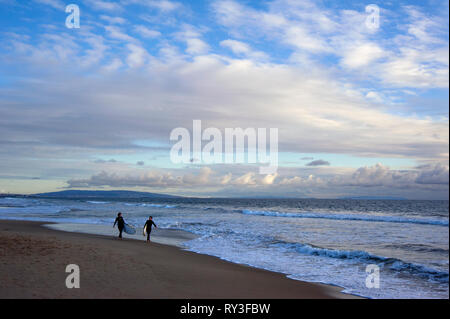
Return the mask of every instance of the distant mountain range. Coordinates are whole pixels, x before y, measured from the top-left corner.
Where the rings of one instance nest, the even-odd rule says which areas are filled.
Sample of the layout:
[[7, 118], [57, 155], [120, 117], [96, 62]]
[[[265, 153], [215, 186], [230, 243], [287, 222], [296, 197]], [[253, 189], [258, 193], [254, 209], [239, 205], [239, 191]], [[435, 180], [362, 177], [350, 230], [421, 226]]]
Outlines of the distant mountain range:
[[59, 198], [113, 198], [130, 199], [153, 198], [180, 198], [179, 196], [175, 196], [171, 195], [154, 193], [145, 192], [125, 191], [120, 190], [102, 191], [76, 190], [65, 190], [65, 191], [42, 193], [30, 195], [34, 197]]
[[[184, 196], [179, 196], [164, 194], [146, 192], [142, 192], [119, 190], [98, 191], [84, 190], [65, 190], [65, 191], [42, 193], [29, 195], [15, 194], [0, 194], [0, 197], [35, 197], [50, 198], [73, 199], [84, 199], [88, 198], [93, 199], [93, 198], [100, 199], [108, 199], [112, 200], [117, 199], [159, 199], [182, 198]], [[337, 198], [343, 200], [407, 200], [406, 198], [391, 196], [346, 196]], [[249, 195], [251, 196], [231, 197], [233, 198], [266, 199], [296, 199], [293, 197], [263, 196]], [[300, 200], [303, 198], [296, 198]], [[221, 196], [216, 198], [222, 198]], [[312, 197], [307, 199], [313, 199]]]
[[350, 196], [348, 197], [341, 197], [338, 199], [342, 199], [361, 200], [407, 200], [407, 199], [402, 197], [388, 196]]

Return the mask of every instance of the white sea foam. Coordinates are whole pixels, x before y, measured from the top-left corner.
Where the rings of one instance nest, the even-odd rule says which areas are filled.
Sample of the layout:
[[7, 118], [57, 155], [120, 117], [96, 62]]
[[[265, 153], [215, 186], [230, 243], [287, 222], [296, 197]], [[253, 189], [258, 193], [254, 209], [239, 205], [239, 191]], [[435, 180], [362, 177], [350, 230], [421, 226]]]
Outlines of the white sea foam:
[[145, 207], [165, 208], [174, 208], [178, 206], [176, 205], [160, 204], [148, 203], [123, 203], [127, 206]]
[[303, 218], [318, 218], [322, 219], [345, 220], [365, 221], [374, 222], [408, 223], [429, 225], [448, 226], [449, 224], [448, 220], [426, 219], [422, 219], [408, 218], [392, 216], [371, 216], [367, 215], [345, 214], [336, 213], [334, 214], [312, 213], [292, 213], [288, 212], [266, 211], [240, 210], [242, 214], [249, 215], [256, 215], [263, 216], [280, 217]]
[[[47, 224], [46, 227], [57, 230], [70, 232], [85, 233], [116, 237], [118, 233], [117, 227], [115, 228], [106, 225], [92, 224], [68, 223], [59, 223], [57, 224]], [[183, 231], [164, 229], [153, 229], [151, 238], [153, 242], [180, 247], [183, 247], [183, 242], [196, 238], [197, 236]], [[146, 238], [143, 234], [142, 228], [138, 228], [136, 234], [132, 235], [127, 234], [123, 234], [124, 238], [139, 240], [146, 240]]]

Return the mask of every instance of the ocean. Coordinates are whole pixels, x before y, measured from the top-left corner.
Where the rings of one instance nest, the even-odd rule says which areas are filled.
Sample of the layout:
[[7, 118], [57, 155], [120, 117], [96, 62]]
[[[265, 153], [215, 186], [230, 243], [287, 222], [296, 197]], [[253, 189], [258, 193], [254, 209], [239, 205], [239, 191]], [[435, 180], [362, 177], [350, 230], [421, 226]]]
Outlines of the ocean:
[[[30, 220], [63, 223], [105, 225], [111, 228], [118, 211], [122, 212], [127, 223], [141, 228], [150, 214], [158, 227], [189, 232], [196, 235], [182, 244], [183, 248], [194, 252], [216, 256], [225, 260], [286, 274], [289, 278], [311, 282], [319, 282], [343, 287], [346, 293], [372, 298], [449, 298], [449, 201], [393, 200], [255, 199], [213, 199], [179, 198], [140, 200], [19, 198], [0, 198], [0, 219]], [[367, 265], [377, 265], [379, 269], [379, 288], [366, 288]]]

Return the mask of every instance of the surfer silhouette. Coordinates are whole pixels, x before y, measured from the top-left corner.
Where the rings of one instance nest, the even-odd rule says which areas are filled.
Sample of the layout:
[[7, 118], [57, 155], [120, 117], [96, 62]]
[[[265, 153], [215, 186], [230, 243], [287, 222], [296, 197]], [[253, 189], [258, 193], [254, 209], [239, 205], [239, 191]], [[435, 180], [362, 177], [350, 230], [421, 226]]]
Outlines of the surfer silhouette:
[[144, 226], [144, 237], [146, 232], [147, 236], [147, 242], [150, 242], [150, 236], [152, 228], [152, 226], [155, 226], [155, 228], [158, 228], [156, 224], [153, 221], [152, 216], [150, 216], [148, 220], [146, 222]]
[[119, 211], [118, 215], [115, 220], [113, 227], [114, 228], [117, 222], [119, 233], [118, 239], [122, 239], [122, 234], [125, 224], [121, 211], [120, 213]]

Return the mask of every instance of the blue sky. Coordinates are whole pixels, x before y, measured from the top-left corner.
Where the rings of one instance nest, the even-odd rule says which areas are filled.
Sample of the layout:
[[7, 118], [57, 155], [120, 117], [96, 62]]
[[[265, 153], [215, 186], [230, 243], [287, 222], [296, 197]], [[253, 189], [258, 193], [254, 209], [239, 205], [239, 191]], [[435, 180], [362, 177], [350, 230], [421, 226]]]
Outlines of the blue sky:
[[[318, 1], [296, 0], [252, 1], [175, 1], [161, 0], [81, 1], [40, 0], [28, 1], [0, 0], [0, 118], [0, 192], [30, 193], [71, 188], [108, 189], [131, 189], [199, 196], [273, 195], [306, 197], [381, 196], [434, 199], [448, 197], [448, 1], [374, 1], [380, 10], [378, 29], [368, 27], [366, 6], [373, 3], [361, 1]], [[275, 176], [258, 175], [258, 164], [172, 164], [169, 157], [171, 130], [177, 127], [191, 128], [194, 119], [201, 119], [205, 127], [228, 128], [279, 128], [279, 168]], [[80, 7], [80, 29], [67, 29], [65, 8], [70, 2]]]

